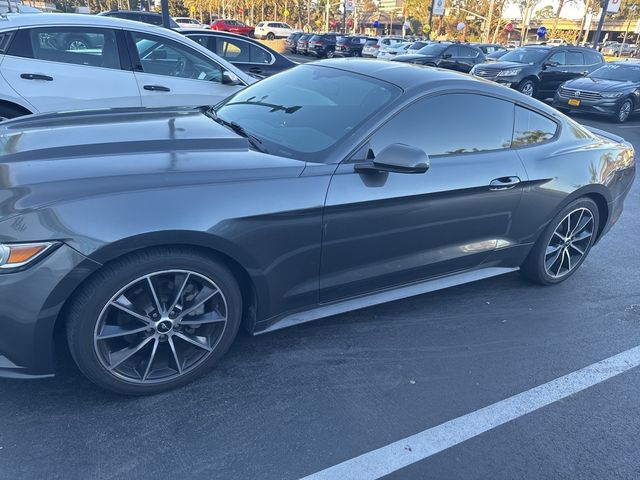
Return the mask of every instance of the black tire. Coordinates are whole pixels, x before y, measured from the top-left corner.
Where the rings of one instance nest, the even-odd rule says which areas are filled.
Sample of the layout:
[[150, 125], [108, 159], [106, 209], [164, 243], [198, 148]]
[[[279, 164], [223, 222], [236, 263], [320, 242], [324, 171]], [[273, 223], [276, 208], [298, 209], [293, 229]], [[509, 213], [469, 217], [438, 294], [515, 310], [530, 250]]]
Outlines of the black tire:
[[517, 90], [525, 95], [532, 97], [535, 97], [536, 91], [536, 87], [535, 83], [531, 80], [524, 80], [518, 85]]
[[[565, 280], [575, 273], [588, 255], [592, 247], [598, 232], [599, 222], [599, 211], [595, 202], [589, 198], [583, 197], [572, 202], [561, 210], [548, 225], [521, 266], [521, 272], [526, 278], [535, 283], [542, 285], [553, 285], [561, 282]], [[559, 277], [555, 277], [549, 274], [545, 266], [545, 262], [547, 255], [547, 248], [550, 247], [550, 242], [556, 231], [565, 220], [569, 213], [586, 208], [591, 213], [593, 223], [590, 228], [594, 231], [587, 243], [584, 244], [584, 252], [568, 271]]]
[[332, 48], [328, 48], [324, 56], [326, 57], [324, 58], [333, 58], [335, 54], [335, 50]]
[[[95, 384], [107, 390], [126, 395], [151, 395], [184, 385], [212, 369], [226, 352], [236, 337], [241, 322], [242, 310], [242, 297], [237, 282], [225, 265], [214, 257], [196, 250], [180, 247], [160, 247], [130, 254], [107, 265], [88, 280], [75, 296], [67, 313], [67, 340], [73, 359], [83, 374]], [[200, 361], [183, 373], [177, 368], [174, 376], [165, 381], [156, 381], [152, 383], [138, 383], [110, 372], [98, 357], [97, 349], [94, 345], [94, 338], [100, 318], [114, 296], [138, 279], [151, 273], [180, 269], [214, 282], [224, 297], [227, 320], [216, 342]], [[136, 335], [152, 335], [145, 332]], [[190, 327], [185, 327], [185, 334]], [[172, 342], [172, 349], [177, 349]]]
[[70, 37], [65, 40], [65, 50], [85, 50], [91, 48], [91, 46], [87, 39], [83, 37]]
[[6, 120], [26, 115], [31, 113], [17, 106], [9, 105], [0, 105], [0, 122]]
[[627, 121], [631, 116], [633, 112], [634, 108], [634, 103], [631, 98], [627, 98], [623, 100], [623, 101], [617, 111], [613, 117], [614, 121], [618, 123], [623, 123]]
[[267, 40], [274, 40], [275, 38], [275, 37], [274, 33], [270, 32], [269, 32], [266, 37]]

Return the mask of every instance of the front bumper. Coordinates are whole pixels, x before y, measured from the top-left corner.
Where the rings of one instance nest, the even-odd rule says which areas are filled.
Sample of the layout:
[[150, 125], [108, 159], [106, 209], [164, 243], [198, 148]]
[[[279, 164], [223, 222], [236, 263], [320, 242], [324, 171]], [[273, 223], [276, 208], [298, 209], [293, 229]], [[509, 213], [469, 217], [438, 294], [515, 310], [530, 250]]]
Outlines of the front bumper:
[[596, 100], [591, 100], [579, 99], [581, 103], [577, 106], [573, 105], [569, 105], [568, 101], [575, 98], [573, 97], [562, 96], [556, 92], [552, 105], [554, 108], [600, 114], [615, 115], [618, 111], [623, 101], [626, 97], [622, 96], [617, 98], [609, 99], [604, 98]]
[[38, 378], [54, 375], [53, 332], [55, 323], [65, 302], [81, 282], [101, 265], [90, 260], [73, 249], [64, 244], [35, 264], [22, 271], [0, 274], [0, 377], [13, 378]]

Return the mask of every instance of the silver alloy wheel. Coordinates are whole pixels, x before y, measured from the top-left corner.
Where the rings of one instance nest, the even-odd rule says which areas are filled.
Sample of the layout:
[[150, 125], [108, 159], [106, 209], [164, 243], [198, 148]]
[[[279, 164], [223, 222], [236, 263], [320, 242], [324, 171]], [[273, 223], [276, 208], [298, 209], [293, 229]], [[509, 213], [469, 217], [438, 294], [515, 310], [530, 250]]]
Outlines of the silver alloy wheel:
[[74, 40], [69, 43], [68, 50], [85, 50], [88, 48], [84, 41], [78, 40]]
[[155, 272], [141, 277], [128, 284], [111, 297], [100, 313], [94, 332], [94, 350], [102, 366], [115, 377], [132, 383], [145, 384], [164, 382], [183, 376], [204, 362], [215, 350], [227, 327], [228, 312], [226, 298], [218, 286], [210, 279], [198, 273], [186, 270], [169, 270]]
[[632, 104], [631, 105], [631, 100], [627, 99], [622, 104], [618, 113], [618, 118], [620, 122], [624, 122], [629, 116], [631, 112]]
[[528, 96], [532, 97], [534, 92], [534, 88], [533, 84], [529, 81], [524, 84], [520, 90], [520, 92], [527, 96]]
[[326, 54], [327, 58], [333, 58], [334, 56], [334, 51], [330, 49], [328, 49]]
[[588, 208], [581, 207], [567, 214], [556, 228], [549, 241], [544, 255], [545, 271], [552, 278], [561, 278], [575, 269], [584, 257], [590, 245], [594, 232], [594, 220], [592, 212]]

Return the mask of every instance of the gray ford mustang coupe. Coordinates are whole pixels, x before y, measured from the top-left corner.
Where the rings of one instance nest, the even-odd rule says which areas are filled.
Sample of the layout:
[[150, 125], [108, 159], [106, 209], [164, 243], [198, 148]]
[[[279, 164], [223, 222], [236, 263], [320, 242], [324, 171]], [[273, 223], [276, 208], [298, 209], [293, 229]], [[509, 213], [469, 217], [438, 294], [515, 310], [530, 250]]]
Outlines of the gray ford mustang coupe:
[[635, 174], [634, 150], [623, 139], [604, 132], [588, 130], [545, 105], [498, 85], [455, 73], [398, 63], [337, 59], [297, 67], [246, 88], [216, 107], [80, 112], [23, 117], [0, 125], [0, 376], [47, 377], [54, 372], [53, 331], [63, 333], [79, 369], [99, 386], [124, 394], [151, 394], [184, 384], [212, 368], [229, 348], [241, 325], [254, 335], [355, 309], [520, 270], [528, 279], [548, 286], [565, 280], [576, 272], [592, 248], [618, 219]]

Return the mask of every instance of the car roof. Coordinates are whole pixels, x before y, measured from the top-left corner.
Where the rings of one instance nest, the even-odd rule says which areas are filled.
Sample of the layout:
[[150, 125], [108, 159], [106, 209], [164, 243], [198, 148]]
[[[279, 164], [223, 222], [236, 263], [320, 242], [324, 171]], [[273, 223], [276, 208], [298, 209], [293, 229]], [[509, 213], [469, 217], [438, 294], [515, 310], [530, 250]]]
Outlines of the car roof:
[[43, 13], [36, 15], [16, 15], [0, 20], [0, 30], [9, 29], [19, 27], [41, 26], [56, 25], [68, 25], [93, 26], [97, 27], [101, 26], [127, 28], [127, 29], [135, 27], [140, 30], [151, 30], [164, 32], [171, 31], [160, 26], [151, 25], [141, 22], [102, 15], [71, 14], [55, 13]]

